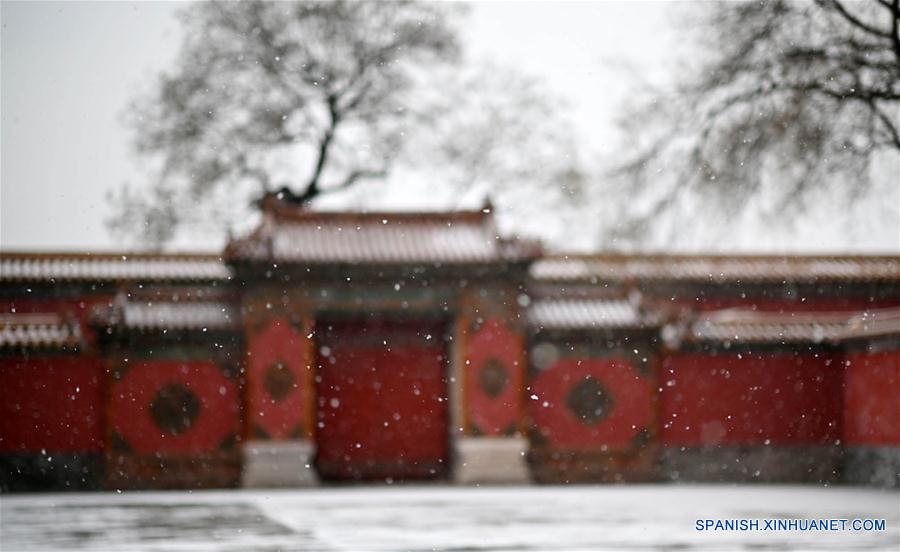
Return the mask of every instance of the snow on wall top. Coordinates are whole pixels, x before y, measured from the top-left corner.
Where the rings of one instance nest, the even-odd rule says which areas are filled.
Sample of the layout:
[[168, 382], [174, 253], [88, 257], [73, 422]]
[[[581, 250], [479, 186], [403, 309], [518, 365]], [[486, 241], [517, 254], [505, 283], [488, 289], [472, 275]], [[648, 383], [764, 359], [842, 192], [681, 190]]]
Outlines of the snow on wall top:
[[187, 301], [183, 302], [167, 301], [149, 301], [147, 302], [128, 302], [116, 305], [108, 309], [99, 309], [94, 315], [94, 320], [101, 324], [113, 327], [120, 327], [130, 330], [143, 330], [147, 331], [164, 330], [197, 330], [208, 331], [238, 329], [240, 325], [240, 313], [236, 307], [225, 302], [209, 301]]
[[832, 281], [839, 282], [868, 281], [900, 281], [900, 257], [892, 256], [715, 256], [693, 255], [607, 255], [548, 257], [536, 261], [531, 268], [531, 276], [538, 280], [561, 281], [682, 281], [724, 283], [766, 283]]
[[747, 309], [729, 309], [699, 316], [689, 325], [688, 340], [703, 342], [760, 343], [809, 343], [836, 342], [851, 339], [889, 335], [900, 335], [900, 308], [874, 309], [856, 313], [765, 313]]
[[74, 348], [82, 344], [82, 336], [79, 325], [76, 320], [68, 320], [55, 313], [7, 313], [0, 315], [0, 348], [8, 347], [25, 348]]
[[643, 316], [637, 307], [627, 300], [619, 300], [584, 298], [549, 298], [534, 301], [528, 311], [528, 322], [535, 329], [607, 329], [622, 328], [632, 329], [652, 325], [652, 321]]
[[154, 254], [108, 253], [99, 254], [85, 253], [0, 253], [0, 282], [104, 282], [129, 280], [150, 282], [155, 281], [214, 281], [231, 279], [231, 272], [218, 256], [195, 254]]

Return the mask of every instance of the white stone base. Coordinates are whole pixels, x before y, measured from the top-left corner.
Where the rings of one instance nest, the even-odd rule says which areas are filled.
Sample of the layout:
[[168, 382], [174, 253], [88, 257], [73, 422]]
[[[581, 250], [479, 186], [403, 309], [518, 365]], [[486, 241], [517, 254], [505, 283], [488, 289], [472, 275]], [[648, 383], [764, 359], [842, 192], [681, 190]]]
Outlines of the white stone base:
[[292, 440], [290, 441], [249, 441], [244, 444], [243, 451], [244, 458], [242, 480], [242, 487], [296, 487], [316, 485], [318, 481], [313, 464], [315, 444], [308, 440]]
[[528, 441], [523, 437], [468, 437], [456, 439], [454, 479], [456, 483], [465, 484], [483, 483], [488, 484], [509, 484], [526, 483], [531, 481], [525, 455], [528, 449]]

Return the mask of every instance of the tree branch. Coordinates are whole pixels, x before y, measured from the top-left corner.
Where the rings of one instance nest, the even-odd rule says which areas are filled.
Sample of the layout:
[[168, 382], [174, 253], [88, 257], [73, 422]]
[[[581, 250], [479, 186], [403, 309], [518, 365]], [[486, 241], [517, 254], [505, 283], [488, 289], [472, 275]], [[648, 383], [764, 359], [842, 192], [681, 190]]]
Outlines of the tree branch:
[[340, 115], [337, 109], [337, 104], [338, 98], [333, 95], [329, 95], [327, 99], [328, 109], [330, 119], [328, 127], [319, 143], [316, 165], [305, 190], [298, 198], [298, 202], [307, 203], [320, 194], [319, 182], [328, 158], [337, 127], [340, 121]]
[[881, 120], [887, 131], [892, 146], [899, 150], [900, 150], [900, 130], [896, 127], [893, 119], [887, 114], [883, 112], [874, 100], [870, 100], [868, 103], [873, 113]]
[[892, 15], [891, 38], [895, 55], [898, 65], [900, 65], [900, 0], [893, 0], [890, 9]]
[[839, 0], [817, 0], [818, 4], [826, 8], [830, 6], [850, 24], [870, 34], [884, 38], [891, 38], [891, 33], [868, 24], [855, 16], [847, 10]]

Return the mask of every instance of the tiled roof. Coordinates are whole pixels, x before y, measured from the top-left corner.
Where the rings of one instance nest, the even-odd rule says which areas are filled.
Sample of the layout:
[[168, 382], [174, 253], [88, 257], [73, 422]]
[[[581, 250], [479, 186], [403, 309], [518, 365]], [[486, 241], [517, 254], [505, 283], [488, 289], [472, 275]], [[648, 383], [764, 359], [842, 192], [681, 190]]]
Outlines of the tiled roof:
[[225, 252], [228, 259], [241, 261], [329, 263], [425, 263], [450, 264], [524, 260], [538, 255], [540, 250], [535, 243], [499, 238], [490, 213], [479, 211], [455, 212], [375, 213], [322, 212], [308, 211], [293, 207], [270, 205], [259, 228], [247, 238], [232, 241]]
[[530, 269], [532, 277], [539, 280], [564, 281], [671, 281], [767, 283], [831, 281], [840, 282], [869, 281], [900, 281], [900, 257], [883, 256], [751, 256], [647, 255], [598, 255], [587, 256], [546, 257], [535, 262]]
[[218, 256], [195, 254], [133, 254], [41, 253], [5, 253], [0, 253], [0, 282], [97, 282], [130, 280], [147, 282], [158, 281], [208, 281], [225, 280], [230, 277], [230, 271]]
[[529, 324], [536, 329], [593, 329], [640, 328], [650, 323], [632, 303], [626, 300], [619, 300], [584, 298], [549, 298], [536, 300], [529, 308], [528, 315]]
[[834, 342], [857, 338], [884, 335], [900, 335], [900, 308], [870, 310], [859, 313], [766, 313], [745, 309], [733, 309], [704, 314], [689, 325], [688, 338], [693, 341], [743, 343], [811, 343]]
[[240, 315], [236, 307], [224, 302], [191, 301], [185, 302], [154, 302], [131, 302], [115, 305], [110, 309], [105, 308], [95, 313], [95, 319], [99, 324], [131, 330], [160, 331], [179, 331], [192, 330], [201, 331], [232, 330], [240, 327]]
[[900, 308], [869, 310], [850, 318], [847, 323], [847, 327], [842, 339], [848, 339], [870, 337], [874, 337], [886, 335], [900, 335]]
[[51, 313], [42, 314], [24, 313], [0, 314], [0, 348], [10, 347], [33, 348], [73, 348], [79, 346], [82, 342], [82, 335], [77, 320], [67, 320], [57, 314]]
[[848, 318], [848, 314], [802, 314], [760, 313], [755, 311], [735, 309], [715, 312], [701, 317], [690, 325], [690, 339], [698, 341], [759, 342], [815, 342], [832, 341], [840, 336]]

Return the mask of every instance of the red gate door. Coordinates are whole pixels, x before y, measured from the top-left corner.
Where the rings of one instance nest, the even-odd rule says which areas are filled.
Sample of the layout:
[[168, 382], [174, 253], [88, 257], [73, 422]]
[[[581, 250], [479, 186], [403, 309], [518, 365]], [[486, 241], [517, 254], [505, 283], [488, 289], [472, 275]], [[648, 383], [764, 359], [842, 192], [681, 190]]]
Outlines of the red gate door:
[[448, 409], [446, 373], [447, 358], [444, 343], [444, 324], [431, 321], [398, 321], [376, 319], [317, 323], [318, 346], [317, 409], [317, 468], [321, 477], [327, 480], [416, 479], [440, 478], [448, 473]]

